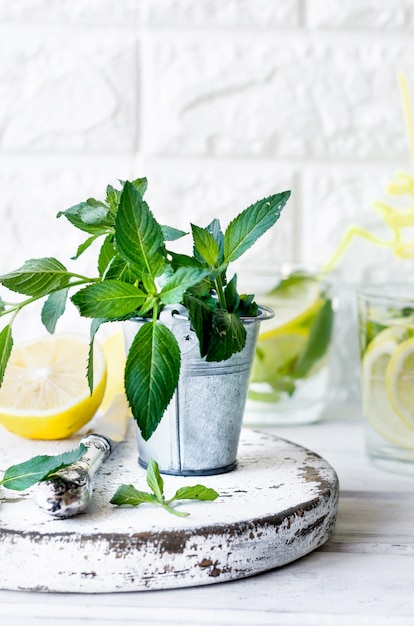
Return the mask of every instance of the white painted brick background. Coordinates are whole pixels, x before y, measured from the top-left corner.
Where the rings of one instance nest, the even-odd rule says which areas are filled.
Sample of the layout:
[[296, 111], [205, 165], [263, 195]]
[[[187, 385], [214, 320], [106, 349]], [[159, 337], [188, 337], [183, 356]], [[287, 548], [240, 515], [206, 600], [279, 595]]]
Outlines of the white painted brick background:
[[[408, 0], [94, 0], [0, 0], [0, 269], [2, 273], [20, 265], [26, 258], [54, 254], [66, 263], [83, 237], [54, 216], [58, 211], [90, 196], [101, 197], [108, 182], [144, 175], [149, 177], [148, 201], [159, 220], [183, 227], [191, 220], [202, 225], [218, 215], [225, 225], [238, 211], [271, 192], [292, 188], [292, 197], [275, 231], [256, 247], [249, 258], [292, 259], [320, 262], [327, 258], [344, 227], [355, 216], [371, 217], [373, 199], [383, 197], [385, 187], [395, 170], [411, 167], [396, 80], [397, 70], [406, 71], [414, 93], [414, 2]], [[373, 250], [362, 247], [357, 262], [370, 262]], [[93, 273], [87, 254], [79, 266]], [[394, 263], [385, 255], [384, 267]]]

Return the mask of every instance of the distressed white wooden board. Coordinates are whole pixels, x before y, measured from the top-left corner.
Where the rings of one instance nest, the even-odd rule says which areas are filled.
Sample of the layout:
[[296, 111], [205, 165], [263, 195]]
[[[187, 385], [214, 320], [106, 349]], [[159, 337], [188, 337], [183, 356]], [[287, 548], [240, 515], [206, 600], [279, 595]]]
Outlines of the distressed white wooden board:
[[[178, 518], [149, 504], [135, 508], [121, 508], [110, 505], [109, 500], [120, 483], [132, 483], [139, 489], [146, 489], [145, 471], [138, 467], [135, 440], [132, 433], [105, 463], [98, 476], [91, 504], [85, 514], [66, 520], [55, 520], [37, 508], [29, 493], [24, 496], [2, 489], [0, 505], [0, 588], [68, 592], [114, 592], [194, 586], [243, 578], [284, 565], [310, 552], [327, 541], [333, 530], [337, 511], [338, 483], [335, 471], [323, 458], [301, 446], [265, 433], [243, 430], [237, 469], [227, 474], [202, 478], [164, 477], [166, 495], [173, 494], [178, 487], [200, 482], [217, 490], [221, 495], [214, 503], [186, 502], [180, 507], [191, 514], [186, 518]], [[37, 454], [54, 454], [75, 446], [76, 440], [61, 442], [28, 442], [3, 431], [0, 446], [0, 470]]]

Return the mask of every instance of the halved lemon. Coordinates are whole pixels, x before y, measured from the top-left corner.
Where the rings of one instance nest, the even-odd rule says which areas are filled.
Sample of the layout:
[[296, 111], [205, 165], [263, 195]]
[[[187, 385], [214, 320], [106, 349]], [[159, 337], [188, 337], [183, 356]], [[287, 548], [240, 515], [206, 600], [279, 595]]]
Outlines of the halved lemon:
[[87, 383], [86, 374], [89, 344], [88, 338], [73, 334], [50, 335], [50, 336], [16, 345], [11, 354], [0, 391], [0, 424], [10, 431], [25, 438], [36, 439], [63, 439], [76, 432], [92, 418], [101, 403], [104, 394], [106, 381], [106, 361], [99, 346], [95, 341], [94, 358], [94, 387], [91, 395]]
[[364, 413], [368, 421], [374, 430], [386, 440], [405, 448], [414, 449], [414, 425], [411, 429], [394, 409], [391, 403], [387, 389], [387, 370], [394, 353], [398, 348], [402, 329], [387, 329], [378, 334], [368, 347], [362, 359], [362, 384]]
[[395, 350], [387, 367], [386, 376], [386, 381], [387, 391], [390, 399], [391, 405], [405, 423], [409, 427], [414, 429], [414, 337], [411, 337], [400, 344]]

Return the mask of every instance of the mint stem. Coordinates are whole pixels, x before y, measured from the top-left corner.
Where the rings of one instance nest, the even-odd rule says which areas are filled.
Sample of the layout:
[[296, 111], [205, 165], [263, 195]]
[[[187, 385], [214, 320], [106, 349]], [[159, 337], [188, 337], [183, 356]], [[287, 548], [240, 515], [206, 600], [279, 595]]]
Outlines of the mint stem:
[[220, 306], [220, 308], [224, 309], [228, 308], [226, 306], [226, 302], [223, 288], [221, 276], [217, 276], [214, 281], [215, 286]]

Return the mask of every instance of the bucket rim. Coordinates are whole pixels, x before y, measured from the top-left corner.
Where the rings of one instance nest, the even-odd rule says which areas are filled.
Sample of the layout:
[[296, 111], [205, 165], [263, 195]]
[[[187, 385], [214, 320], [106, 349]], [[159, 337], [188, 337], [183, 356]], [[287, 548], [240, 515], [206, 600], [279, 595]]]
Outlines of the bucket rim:
[[[258, 304], [258, 314], [255, 316], [240, 316], [240, 320], [245, 324], [260, 322], [272, 319], [275, 315], [275, 312], [270, 308], [264, 305]], [[179, 304], [175, 305], [169, 305], [165, 306], [157, 320], [158, 321], [162, 321], [162, 314], [165, 313], [170, 312], [171, 316], [176, 320], [189, 321], [189, 316], [186, 314], [187, 310], [183, 305]], [[124, 321], [151, 322], [151, 318], [136, 316]]]

